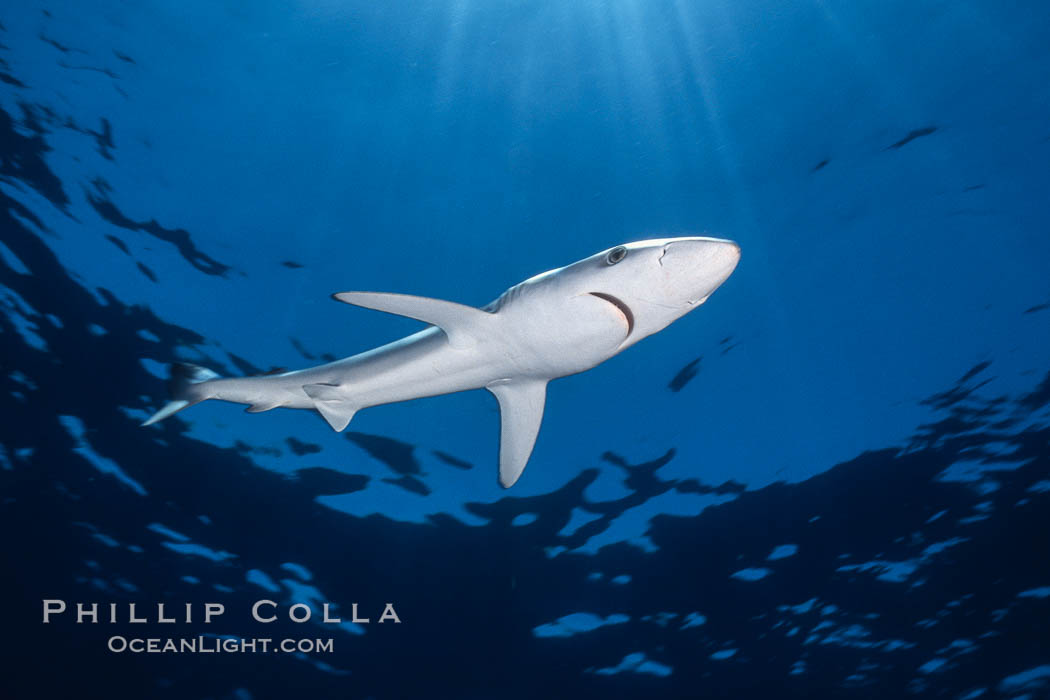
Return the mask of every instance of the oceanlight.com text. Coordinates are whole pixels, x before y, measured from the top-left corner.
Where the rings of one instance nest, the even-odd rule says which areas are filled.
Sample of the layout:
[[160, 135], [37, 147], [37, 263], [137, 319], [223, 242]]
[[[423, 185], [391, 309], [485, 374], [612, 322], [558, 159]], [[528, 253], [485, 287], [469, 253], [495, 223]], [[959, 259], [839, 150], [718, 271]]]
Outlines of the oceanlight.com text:
[[127, 637], [116, 635], [107, 639], [107, 647], [110, 652], [119, 653], [332, 653], [334, 649], [334, 641], [331, 637], [326, 639], [314, 638], [285, 639], [259, 638], [219, 637], [207, 635], [181, 638], [153, 638]]

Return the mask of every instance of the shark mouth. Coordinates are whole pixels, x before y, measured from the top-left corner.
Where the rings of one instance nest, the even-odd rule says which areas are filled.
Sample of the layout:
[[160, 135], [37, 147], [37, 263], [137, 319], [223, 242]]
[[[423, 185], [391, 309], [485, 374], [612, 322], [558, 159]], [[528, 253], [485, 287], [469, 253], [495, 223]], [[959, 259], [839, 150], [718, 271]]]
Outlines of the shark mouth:
[[591, 292], [590, 294], [611, 304], [623, 315], [628, 327], [627, 337], [629, 337], [633, 331], [635, 322], [633, 313], [628, 305], [614, 296], [608, 294], [597, 292]]

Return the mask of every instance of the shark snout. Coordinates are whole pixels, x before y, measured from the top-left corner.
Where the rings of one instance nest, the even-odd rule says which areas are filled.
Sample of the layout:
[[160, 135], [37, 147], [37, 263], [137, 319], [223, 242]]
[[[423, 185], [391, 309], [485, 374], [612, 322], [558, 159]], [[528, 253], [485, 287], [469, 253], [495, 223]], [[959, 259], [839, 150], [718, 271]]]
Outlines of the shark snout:
[[741, 257], [741, 249], [738, 243], [728, 240], [722, 240], [717, 243], [717, 248], [715, 254], [717, 260], [717, 264], [722, 268], [724, 273], [723, 282], [732, 274], [739, 262]]
[[676, 286], [680, 286], [688, 295], [688, 302], [692, 305], [704, 300], [728, 279], [735, 269], [741, 257], [741, 247], [734, 241], [722, 239], [702, 237], [672, 239], [665, 244], [659, 261], [666, 274], [670, 276]]
[[736, 242], [724, 239], [696, 237], [673, 239], [665, 245], [660, 261], [661, 265], [696, 270], [712, 273], [724, 272], [726, 278], [732, 273], [741, 258], [741, 248]]

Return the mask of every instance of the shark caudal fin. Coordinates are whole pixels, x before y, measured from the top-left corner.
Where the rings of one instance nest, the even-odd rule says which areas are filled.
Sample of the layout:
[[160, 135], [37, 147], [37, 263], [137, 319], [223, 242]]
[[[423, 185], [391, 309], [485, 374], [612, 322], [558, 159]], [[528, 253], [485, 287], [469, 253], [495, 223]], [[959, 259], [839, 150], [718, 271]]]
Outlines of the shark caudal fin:
[[168, 387], [171, 399], [166, 405], [141, 424], [147, 426], [162, 420], [187, 407], [209, 398], [197, 385], [219, 378], [218, 374], [205, 368], [186, 363], [174, 363], [170, 369]]

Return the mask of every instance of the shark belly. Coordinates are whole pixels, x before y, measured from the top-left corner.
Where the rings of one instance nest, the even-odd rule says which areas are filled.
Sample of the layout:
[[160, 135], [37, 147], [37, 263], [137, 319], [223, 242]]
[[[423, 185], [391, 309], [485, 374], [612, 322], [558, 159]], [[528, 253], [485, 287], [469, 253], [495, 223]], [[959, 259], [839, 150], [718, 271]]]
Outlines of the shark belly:
[[508, 363], [498, 361], [504, 355], [481, 352], [479, 348], [454, 348], [447, 341], [443, 332], [434, 327], [369, 351], [320, 366], [273, 376], [220, 379], [208, 383], [212, 398], [250, 405], [250, 410], [266, 410], [277, 407], [315, 409], [315, 400], [303, 388], [309, 386], [331, 386], [331, 397], [347, 402], [355, 411], [373, 406], [480, 388], [507, 375]]
[[436, 328], [431, 328], [396, 342], [333, 364], [324, 383], [337, 385], [348, 401], [357, 409], [462, 391], [482, 388], [505, 375], [507, 370], [506, 363], [500, 361], [500, 356], [485, 352], [479, 347], [457, 348], [450, 345], [443, 332]]

